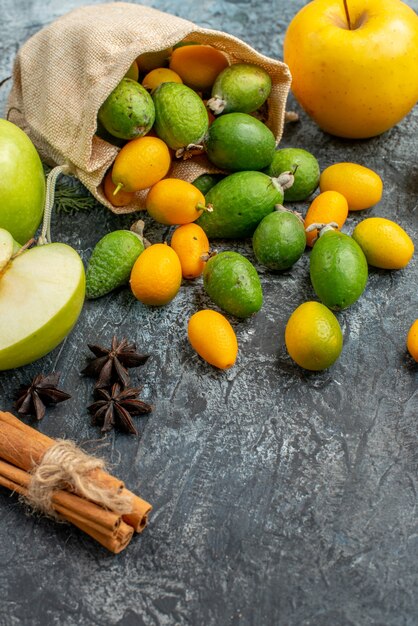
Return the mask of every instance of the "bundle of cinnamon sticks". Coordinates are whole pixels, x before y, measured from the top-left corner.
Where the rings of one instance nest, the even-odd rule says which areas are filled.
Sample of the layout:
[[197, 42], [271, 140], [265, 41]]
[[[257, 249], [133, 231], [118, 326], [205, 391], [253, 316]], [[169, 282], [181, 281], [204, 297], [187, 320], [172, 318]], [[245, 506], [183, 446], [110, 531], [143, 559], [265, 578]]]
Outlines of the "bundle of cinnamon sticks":
[[[128, 512], [111, 510], [80, 495], [72, 485], [54, 490], [50, 499], [54, 513], [64, 520], [70, 522], [93, 538], [106, 548], [115, 554], [120, 552], [129, 544], [134, 532], [140, 533], [146, 525], [148, 515], [152, 508], [150, 504], [125, 488], [124, 483], [102, 469], [95, 469], [90, 472], [89, 481], [99, 488], [114, 496], [117, 502], [118, 497], [129, 503]], [[0, 485], [18, 493], [25, 498], [30, 491], [32, 472], [41, 464], [45, 453], [53, 447], [56, 441], [25, 424], [9, 412], [0, 412]]]

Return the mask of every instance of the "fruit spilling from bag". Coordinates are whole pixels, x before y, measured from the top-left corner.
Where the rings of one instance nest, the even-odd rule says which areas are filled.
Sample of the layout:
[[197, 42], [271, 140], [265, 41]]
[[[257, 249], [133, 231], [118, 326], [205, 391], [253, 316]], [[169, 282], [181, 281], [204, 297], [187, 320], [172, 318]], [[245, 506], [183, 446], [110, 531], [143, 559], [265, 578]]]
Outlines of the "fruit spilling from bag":
[[109, 173], [112, 184], [103, 188], [109, 203], [119, 206], [132, 202], [132, 194], [149, 188], [169, 174], [173, 160], [190, 158], [205, 153], [212, 167], [228, 172], [245, 171], [259, 171], [271, 165], [275, 153], [276, 137], [260, 118], [265, 118], [272, 87], [272, 81], [267, 71], [261, 67], [250, 63], [238, 63], [231, 65], [226, 54], [212, 46], [189, 42], [182, 42], [167, 52], [166, 60], [160, 55], [153, 60], [147, 55], [141, 55], [131, 66], [127, 74], [108, 96], [98, 111], [97, 133], [102, 139], [121, 147]]

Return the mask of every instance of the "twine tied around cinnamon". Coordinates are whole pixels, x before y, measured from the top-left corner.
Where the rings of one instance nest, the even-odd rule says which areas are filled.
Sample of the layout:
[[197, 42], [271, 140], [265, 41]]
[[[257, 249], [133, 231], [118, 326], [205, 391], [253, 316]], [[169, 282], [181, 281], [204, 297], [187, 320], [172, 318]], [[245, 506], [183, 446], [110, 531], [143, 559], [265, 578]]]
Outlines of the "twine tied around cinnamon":
[[24, 502], [34, 510], [54, 519], [60, 519], [54, 509], [52, 500], [54, 492], [59, 489], [64, 489], [75, 492], [80, 496], [97, 504], [108, 510], [124, 514], [131, 513], [133, 506], [132, 499], [129, 495], [120, 493], [116, 490], [112, 491], [102, 486], [93, 480], [91, 474], [94, 470], [103, 469], [105, 465], [104, 460], [87, 454], [77, 447], [74, 442], [67, 440], [57, 440], [45, 453], [40, 463], [30, 472], [31, 476], [27, 495], [23, 497]]

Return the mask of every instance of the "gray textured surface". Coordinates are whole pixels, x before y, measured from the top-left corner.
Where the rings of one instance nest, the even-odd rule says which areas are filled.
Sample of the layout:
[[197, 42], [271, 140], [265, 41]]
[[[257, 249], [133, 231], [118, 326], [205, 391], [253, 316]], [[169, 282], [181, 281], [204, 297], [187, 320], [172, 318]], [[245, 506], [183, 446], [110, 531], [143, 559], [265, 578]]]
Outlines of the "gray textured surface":
[[[12, 390], [39, 370], [49, 371], [54, 365], [63, 372], [62, 385], [74, 398], [49, 412], [38, 428], [53, 436], [65, 436], [81, 441], [98, 439], [98, 431], [91, 427], [85, 407], [91, 402], [92, 383], [78, 375], [87, 355], [86, 342], [109, 343], [112, 335], [127, 335], [152, 356], [139, 373], [144, 398], [155, 405], [154, 413], [138, 422], [140, 437], [110, 434], [102, 451], [119, 477], [155, 505], [149, 528], [118, 557], [111, 556], [77, 530], [42, 519], [28, 519], [15, 498], [0, 490], [0, 625], [203, 625], [383, 625], [412, 626], [418, 623], [416, 588], [418, 572], [417, 484], [417, 368], [405, 352], [405, 334], [418, 313], [418, 266], [416, 256], [406, 270], [398, 272], [371, 271], [367, 290], [357, 304], [338, 316], [344, 332], [344, 349], [340, 360], [326, 373], [310, 374], [297, 368], [286, 354], [283, 341], [285, 323], [295, 306], [312, 297], [306, 254], [293, 270], [277, 276], [260, 269], [265, 296], [263, 310], [251, 320], [234, 323], [241, 348], [236, 366], [224, 374], [209, 367], [192, 352], [186, 337], [187, 318], [199, 307], [209, 304], [200, 282], [184, 284], [176, 300], [163, 309], [146, 309], [125, 290], [86, 305], [77, 326], [63, 346], [34, 365], [0, 375], [1, 407], [12, 408]], [[381, 138], [358, 142], [340, 141], [322, 133], [302, 114], [300, 123], [287, 128], [281, 145], [303, 147], [315, 153], [322, 168], [340, 160], [352, 160], [373, 167], [386, 183], [382, 202], [367, 213], [397, 219], [418, 241], [417, 208], [418, 183], [417, 152], [418, 109]], [[144, 3], [184, 16], [200, 24], [223, 29], [238, 36], [269, 56], [280, 56], [284, 29], [303, 1], [260, 3], [248, 0], [154, 1]], [[18, 46], [45, 24], [82, 1], [1, 0], [0, 78], [8, 75]], [[96, 240], [106, 232], [130, 223], [130, 218], [119, 218], [98, 207], [89, 214], [55, 217], [53, 236], [76, 247], [86, 261]], [[149, 223], [148, 237], [155, 241], [163, 234]], [[253, 259], [249, 242], [235, 247]], [[350, 216], [344, 231], [350, 232], [360, 216]], [[1, 111], [8, 91], [0, 90]], [[291, 98], [288, 107], [299, 110]]]

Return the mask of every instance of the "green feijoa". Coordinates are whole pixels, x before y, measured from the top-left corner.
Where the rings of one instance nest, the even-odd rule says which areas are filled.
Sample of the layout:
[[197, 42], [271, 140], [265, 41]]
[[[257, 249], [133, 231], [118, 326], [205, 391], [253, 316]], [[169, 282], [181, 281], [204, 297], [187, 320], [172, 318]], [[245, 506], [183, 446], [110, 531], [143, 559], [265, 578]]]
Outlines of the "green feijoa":
[[199, 189], [203, 195], [206, 195], [212, 187], [213, 187], [221, 180], [226, 177], [224, 174], [202, 174], [196, 178], [192, 183], [195, 187]]
[[310, 277], [315, 292], [323, 304], [334, 310], [344, 309], [356, 302], [365, 289], [368, 277], [368, 266], [366, 258], [361, 248], [352, 237], [338, 231], [331, 229], [322, 233], [313, 247], [310, 257]]
[[224, 251], [210, 258], [206, 263], [203, 274], [203, 281], [205, 290], [214, 303], [228, 313], [241, 318], [245, 318], [260, 310], [263, 300], [262, 288], [258, 274], [252, 263], [241, 254], [231, 251]]
[[254, 170], [261, 170], [269, 165], [273, 158], [275, 150], [275, 137], [268, 127], [256, 118], [246, 113], [228, 113], [217, 118], [210, 126], [204, 141], [204, 146], [209, 160], [219, 168], [233, 171]]
[[272, 82], [268, 73], [262, 68], [256, 65], [241, 63], [237, 63], [229, 66], [219, 73], [216, 79], [212, 89], [211, 97], [206, 104], [215, 115], [234, 112], [250, 113], [262, 106], [269, 96], [272, 88]]
[[151, 96], [143, 86], [137, 82], [129, 78], [124, 78], [120, 82], [107, 98], [100, 108], [98, 114], [98, 119], [107, 132], [116, 137], [127, 140], [143, 136], [150, 130], [154, 123], [155, 115], [154, 105]]
[[231, 174], [224, 178], [208, 191], [205, 197], [206, 205], [211, 205], [212, 211], [204, 211], [196, 223], [201, 226], [209, 238], [239, 238], [250, 237], [261, 220], [274, 210], [275, 205], [283, 202], [284, 187], [286, 178], [284, 175], [276, 180], [259, 171], [243, 171]]
[[109, 143], [118, 147], [121, 147], [127, 143], [127, 140], [122, 139], [114, 136], [109, 133], [104, 127], [98, 119], [97, 124], [96, 135], [105, 141]]
[[303, 221], [295, 213], [280, 207], [279, 209], [264, 217], [257, 227], [254, 233], [252, 242], [254, 254], [260, 263], [273, 270], [284, 270], [289, 268], [295, 264], [303, 254], [306, 246], [306, 236]]
[[264, 170], [266, 174], [273, 176], [277, 176], [286, 171], [291, 171], [294, 175], [294, 182], [292, 186], [285, 191], [284, 201], [299, 201], [304, 200], [309, 197], [318, 186], [320, 175], [320, 169], [317, 159], [310, 153], [304, 149], [294, 148], [283, 148], [275, 152], [271, 164]]
[[154, 129], [157, 135], [173, 150], [184, 148], [191, 144], [201, 144], [208, 128], [208, 116], [204, 103], [194, 90], [183, 84], [166, 82], [159, 85], [152, 95], [155, 107], [155, 122]]
[[144, 245], [141, 237], [131, 231], [125, 230], [117, 230], [105, 235], [95, 246], [88, 264], [86, 274], [86, 297], [91, 299], [100, 297], [119, 287], [128, 283], [132, 267], [138, 257], [144, 250]]

